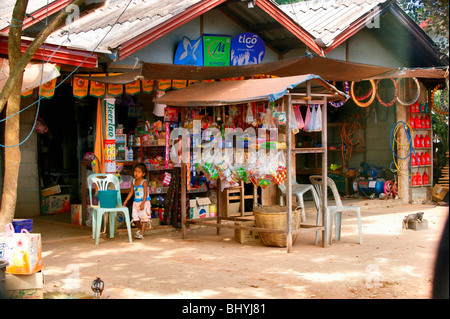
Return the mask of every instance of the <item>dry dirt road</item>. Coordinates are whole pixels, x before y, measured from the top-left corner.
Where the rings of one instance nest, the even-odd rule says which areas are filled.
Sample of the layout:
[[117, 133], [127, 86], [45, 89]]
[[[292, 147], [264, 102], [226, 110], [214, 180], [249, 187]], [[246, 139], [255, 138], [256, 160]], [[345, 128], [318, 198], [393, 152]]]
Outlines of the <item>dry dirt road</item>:
[[[444, 226], [449, 214], [448, 206], [437, 206], [430, 204], [389, 206], [385, 205], [372, 206], [370, 202], [361, 208], [363, 231], [363, 244], [359, 245], [356, 220], [351, 214], [344, 214], [341, 241], [334, 241], [331, 247], [314, 246], [314, 233], [299, 236], [293, 247], [293, 253], [287, 253], [285, 248], [266, 247], [261, 244], [239, 244], [234, 239], [234, 230], [224, 228], [218, 237], [214, 227], [191, 229], [183, 241], [179, 232], [148, 232], [143, 240], [135, 240], [130, 245], [125, 232], [121, 232], [113, 239], [107, 239], [104, 234], [98, 246], [93, 244], [89, 228], [69, 225], [63, 226], [36, 220], [33, 226], [33, 232], [41, 232], [43, 240], [45, 291], [67, 293], [75, 291], [92, 295], [90, 287], [93, 280], [99, 277], [104, 281], [103, 299], [264, 299], [431, 299], [435, 259]], [[419, 231], [401, 229], [402, 221], [405, 214], [424, 211], [424, 218], [428, 220], [428, 229]], [[307, 210], [307, 219], [312, 222], [315, 216]]]

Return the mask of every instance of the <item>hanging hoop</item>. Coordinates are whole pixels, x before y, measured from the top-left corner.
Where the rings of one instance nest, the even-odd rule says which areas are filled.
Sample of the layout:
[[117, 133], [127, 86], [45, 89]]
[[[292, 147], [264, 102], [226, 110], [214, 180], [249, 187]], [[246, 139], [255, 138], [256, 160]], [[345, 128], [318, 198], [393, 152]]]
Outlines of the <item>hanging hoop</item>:
[[440, 99], [441, 103], [441, 107], [442, 106], [444, 110], [448, 112], [449, 111], [448, 106], [449, 105], [446, 105], [444, 96], [446, 91], [447, 93], [448, 91], [447, 89], [443, 89], [441, 93]]
[[[416, 77], [412, 78], [416, 86], [416, 95], [412, 101], [406, 102], [401, 100], [399, 96], [400, 96], [400, 91], [396, 99], [400, 104], [405, 105], [409, 105], [413, 104], [419, 99], [420, 93], [420, 84]], [[401, 79], [400, 77], [398, 80], [397, 78], [397, 84], [399, 88], [399, 82]]]
[[[346, 103], [343, 101], [339, 101], [341, 102], [330, 102], [330, 103], [333, 107], [340, 108], [338, 107], [344, 106], [342, 105]], [[349, 84], [346, 80], [344, 83], [344, 91], [347, 95], [349, 92]], [[333, 81], [333, 86], [335, 86], [335, 81]]]
[[[436, 87], [432, 90], [431, 97], [431, 104], [434, 111], [439, 114], [444, 115], [448, 115], [449, 113], [448, 108], [445, 108], [445, 110], [442, 110], [436, 106], [435, 101], [435, 94], [442, 86], [442, 84], [439, 84], [435, 86]], [[441, 98], [443, 94], [442, 94], [444, 90], [442, 90], [441, 94]], [[444, 103], [443, 105], [441, 101], [441, 106], [444, 107]]]
[[376, 88], [377, 92], [376, 96], [379, 103], [384, 106], [387, 107], [388, 107], [392, 106], [395, 102], [398, 96], [398, 85], [394, 78], [389, 79], [393, 82], [395, 89], [395, 93], [393, 98], [389, 103], [385, 103], [381, 98], [379, 95], [379, 93], [378, 86], [380, 81], [381, 83], [381, 80], [377, 80], [376, 83]]
[[367, 98], [370, 94], [371, 95], [369, 101], [368, 101], [364, 103], [359, 101], [357, 97], [355, 96], [354, 91], [354, 86], [355, 82], [353, 81], [352, 81], [350, 90], [350, 94], [355, 104], [361, 107], [366, 107], [370, 105], [374, 100], [376, 96], [376, 88], [375, 83], [373, 80], [369, 80], [370, 83], [372, 87], [372, 89], [367, 96], [361, 99], [363, 99]]

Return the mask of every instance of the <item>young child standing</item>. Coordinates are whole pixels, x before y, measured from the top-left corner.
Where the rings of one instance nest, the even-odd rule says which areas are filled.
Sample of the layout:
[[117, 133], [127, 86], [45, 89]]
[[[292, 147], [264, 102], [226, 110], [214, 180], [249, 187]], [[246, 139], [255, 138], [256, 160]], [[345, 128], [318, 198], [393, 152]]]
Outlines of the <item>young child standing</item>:
[[144, 232], [146, 227], [146, 224], [151, 222], [151, 207], [150, 198], [148, 190], [148, 183], [145, 178], [147, 174], [147, 168], [143, 163], [139, 163], [134, 166], [133, 172], [134, 178], [132, 182], [132, 186], [123, 204], [125, 207], [134, 193], [134, 201], [132, 207], [132, 219], [136, 224], [138, 228], [136, 233], [135, 238], [139, 239], [143, 239]]

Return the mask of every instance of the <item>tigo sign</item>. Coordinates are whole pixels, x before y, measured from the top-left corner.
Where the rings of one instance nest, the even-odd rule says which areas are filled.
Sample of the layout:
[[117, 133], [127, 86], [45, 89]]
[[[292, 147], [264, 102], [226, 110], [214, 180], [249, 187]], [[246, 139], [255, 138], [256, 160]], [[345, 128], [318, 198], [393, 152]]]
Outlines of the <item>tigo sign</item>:
[[238, 35], [232, 39], [231, 46], [231, 65], [243, 65], [256, 64], [261, 63], [264, 57], [265, 52], [265, 48], [264, 41], [256, 34], [250, 32], [246, 32]]

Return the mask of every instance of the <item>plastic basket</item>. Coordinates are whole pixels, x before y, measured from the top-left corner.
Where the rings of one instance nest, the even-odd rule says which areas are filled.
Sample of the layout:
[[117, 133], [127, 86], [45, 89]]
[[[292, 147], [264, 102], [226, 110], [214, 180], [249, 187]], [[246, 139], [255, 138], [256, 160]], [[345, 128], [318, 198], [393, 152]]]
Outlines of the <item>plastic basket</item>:
[[13, 222], [12, 222], [15, 234], [16, 233], [20, 233], [22, 229], [26, 229], [29, 232], [33, 231], [32, 230], [33, 219], [13, 219]]
[[116, 190], [99, 190], [98, 193], [99, 200], [99, 204], [101, 208], [116, 208], [117, 204], [117, 195], [118, 191]]

